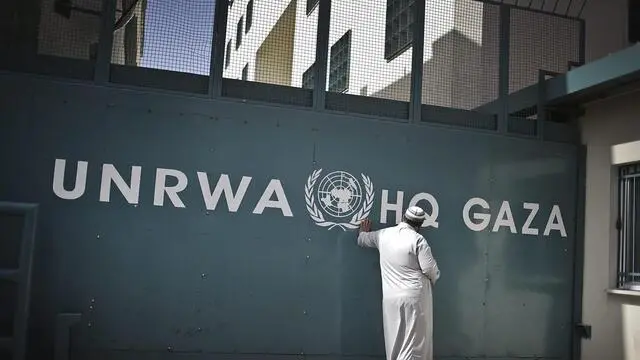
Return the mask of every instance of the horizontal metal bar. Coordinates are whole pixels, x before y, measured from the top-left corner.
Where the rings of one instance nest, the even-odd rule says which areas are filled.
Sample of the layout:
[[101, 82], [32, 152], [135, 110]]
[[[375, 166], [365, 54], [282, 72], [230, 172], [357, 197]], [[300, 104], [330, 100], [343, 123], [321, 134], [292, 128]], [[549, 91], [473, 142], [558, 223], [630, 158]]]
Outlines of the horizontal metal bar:
[[579, 20], [581, 18], [568, 15], [546, 11], [542, 9], [538, 9], [531, 7], [522, 6], [515, 4], [508, 4], [501, 1], [491, 0], [476, 0], [474, 1], [495, 5], [503, 5], [509, 7], [513, 9], [517, 9], [526, 11], [530, 11], [535, 13], [544, 14], [548, 16], [552, 16], [572, 20]]
[[13, 347], [14, 339], [9, 337], [0, 337], [0, 349], [9, 350], [13, 350]]
[[0, 202], [0, 211], [2, 212], [19, 213], [24, 214], [35, 210], [39, 206], [36, 204], [28, 203], [6, 202]]
[[20, 269], [0, 269], [0, 280], [4, 280], [8, 281], [19, 282], [20, 273]]

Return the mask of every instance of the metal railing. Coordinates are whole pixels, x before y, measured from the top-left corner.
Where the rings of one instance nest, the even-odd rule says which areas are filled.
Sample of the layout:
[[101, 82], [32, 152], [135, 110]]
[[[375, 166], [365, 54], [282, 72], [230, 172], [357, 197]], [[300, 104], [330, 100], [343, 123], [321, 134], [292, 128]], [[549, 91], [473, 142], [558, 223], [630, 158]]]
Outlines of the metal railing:
[[619, 180], [618, 185], [619, 201], [618, 218], [616, 226], [618, 231], [618, 272], [617, 287], [623, 289], [640, 291], [640, 232], [638, 219], [640, 215], [640, 164], [625, 165], [619, 169]]

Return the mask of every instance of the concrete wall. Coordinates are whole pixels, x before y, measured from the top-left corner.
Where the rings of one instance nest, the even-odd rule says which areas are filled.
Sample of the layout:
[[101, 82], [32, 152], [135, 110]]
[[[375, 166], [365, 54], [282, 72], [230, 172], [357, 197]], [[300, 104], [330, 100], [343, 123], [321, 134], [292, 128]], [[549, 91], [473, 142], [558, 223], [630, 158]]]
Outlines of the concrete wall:
[[592, 326], [592, 339], [582, 341], [582, 360], [618, 359], [631, 360], [640, 359], [640, 294], [631, 295], [620, 292], [615, 294], [607, 290], [615, 288], [617, 245], [617, 233], [615, 229], [616, 211], [616, 175], [611, 158], [611, 145], [640, 140], [640, 102], [640, 91], [588, 105], [586, 114], [582, 120], [582, 132], [583, 140], [587, 147], [585, 235], [585, 254], [583, 304], [583, 322]]

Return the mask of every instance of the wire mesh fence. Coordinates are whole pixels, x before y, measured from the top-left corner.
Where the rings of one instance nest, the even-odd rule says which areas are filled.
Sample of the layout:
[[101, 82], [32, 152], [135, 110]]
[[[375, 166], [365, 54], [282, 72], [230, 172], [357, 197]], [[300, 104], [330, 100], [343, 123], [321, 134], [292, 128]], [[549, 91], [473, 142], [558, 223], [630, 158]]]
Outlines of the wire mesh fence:
[[226, 35], [223, 77], [248, 81], [295, 87], [312, 87], [313, 81], [312, 66], [315, 60], [318, 15], [317, 0], [273, 0], [269, 1], [251, 0], [234, 0], [229, 5]]
[[180, 0], [117, 0], [112, 53], [112, 64], [150, 68], [202, 75], [208, 75], [210, 71], [215, 4], [215, 0], [202, 0], [198, 1]]
[[557, 73], [566, 73], [570, 68], [572, 63], [580, 62], [581, 26], [578, 20], [518, 9], [512, 9], [510, 19], [509, 85], [509, 92], [513, 93], [525, 87], [538, 83], [539, 70]]
[[[411, 83], [411, 64], [415, 7], [413, 0], [333, 0], [331, 10], [326, 91], [409, 102]], [[498, 99], [500, 40], [499, 5], [474, 0], [430, 0], [426, 2], [422, 94], [422, 104], [464, 109], [473, 109]], [[309, 89], [314, 88], [314, 68], [319, 7], [319, 0], [229, 0], [223, 66], [223, 77]], [[210, 74], [214, 19], [216, 0], [113, 0], [116, 6], [111, 59], [113, 64], [203, 75]], [[4, 54], [37, 54], [88, 60], [96, 60], [104, 0], [5, 0], [5, 6], [0, 15], [0, 48]], [[510, 19], [509, 92], [513, 92], [537, 83], [539, 70], [562, 74], [581, 59], [582, 27], [578, 20], [512, 7]]]
[[103, 0], [3, 0], [3, 8], [0, 12], [0, 48], [5, 55], [16, 56], [45, 55], [86, 60], [94, 60], [96, 57], [101, 25]]
[[414, 13], [414, 2], [409, 0], [391, 1], [361, 0], [363, 1], [336, 1], [332, 3], [330, 23], [327, 80], [327, 91], [333, 92], [403, 101], [408, 101], [410, 94], [412, 46], [412, 29]]
[[499, 6], [472, 0], [435, 0], [426, 2], [425, 13], [425, 39], [422, 88], [422, 103], [432, 105], [462, 109], [472, 109], [497, 99], [499, 79], [499, 37], [500, 23]]

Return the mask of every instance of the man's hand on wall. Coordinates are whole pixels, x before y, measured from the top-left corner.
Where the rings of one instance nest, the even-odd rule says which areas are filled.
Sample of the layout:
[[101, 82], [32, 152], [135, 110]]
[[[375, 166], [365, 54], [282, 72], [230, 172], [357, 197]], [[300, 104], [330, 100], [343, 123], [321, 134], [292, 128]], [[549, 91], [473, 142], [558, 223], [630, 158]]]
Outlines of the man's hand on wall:
[[370, 232], [371, 228], [371, 221], [368, 219], [364, 219], [360, 224], [359, 232]]

